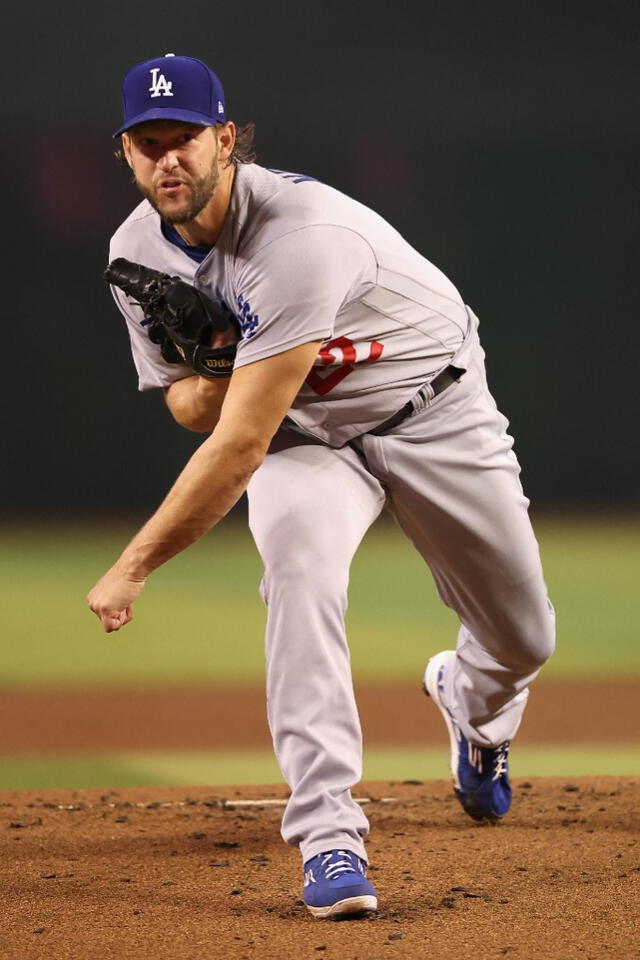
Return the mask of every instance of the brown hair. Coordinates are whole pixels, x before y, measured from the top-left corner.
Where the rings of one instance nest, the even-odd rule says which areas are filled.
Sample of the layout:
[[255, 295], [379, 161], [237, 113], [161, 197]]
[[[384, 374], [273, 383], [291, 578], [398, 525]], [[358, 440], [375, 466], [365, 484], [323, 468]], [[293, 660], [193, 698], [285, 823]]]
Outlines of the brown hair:
[[256, 162], [257, 156], [254, 149], [255, 128], [255, 124], [249, 123], [238, 129], [234, 146], [230, 159], [232, 163], [236, 164], [240, 163], [247, 164]]
[[[233, 150], [229, 162], [235, 165], [240, 164], [247, 164], [254, 163], [257, 158], [254, 148], [255, 128], [255, 124], [249, 123], [237, 129], [236, 139]], [[121, 163], [128, 166], [121, 143], [114, 152], [114, 157]]]

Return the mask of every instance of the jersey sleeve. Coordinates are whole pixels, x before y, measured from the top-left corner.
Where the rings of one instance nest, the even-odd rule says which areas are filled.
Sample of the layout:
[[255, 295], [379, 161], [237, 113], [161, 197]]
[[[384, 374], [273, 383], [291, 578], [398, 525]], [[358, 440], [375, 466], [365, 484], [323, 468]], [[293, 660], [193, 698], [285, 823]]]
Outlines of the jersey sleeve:
[[134, 361], [138, 376], [138, 390], [143, 391], [154, 388], [164, 388], [176, 381], [193, 375], [193, 371], [187, 365], [167, 363], [162, 357], [159, 346], [151, 342], [142, 323], [144, 317], [142, 309], [138, 306], [129, 302], [125, 295], [119, 288], [111, 286], [112, 295], [126, 322]]
[[242, 333], [235, 363], [235, 368], [272, 356], [314, 340], [326, 340], [332, 338], [337, 314], [344, 305], [360, 295], [375, 282], [377, 266], [373, 252], [366, 240], [353, 230], [338, 226], [317, 224], [300, 228], [274, 240], [241, 262], [234, 281], [236, 300], [233, 309], [239, 320]]

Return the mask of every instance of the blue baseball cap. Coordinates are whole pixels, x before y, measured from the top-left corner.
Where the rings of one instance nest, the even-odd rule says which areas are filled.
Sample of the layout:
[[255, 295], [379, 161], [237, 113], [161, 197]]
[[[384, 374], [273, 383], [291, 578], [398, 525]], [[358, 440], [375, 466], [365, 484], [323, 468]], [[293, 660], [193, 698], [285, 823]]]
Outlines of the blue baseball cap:
[[122, 86], [123, 124], [113, 135], [114, 139], [124, 131], [143, 121], [166, 119], [208, 125], [226, 122], [224, 92], [220, 80], [204, 62], [194, 58], [170, 54], [143, 62], [132, 67], [125, 75]]

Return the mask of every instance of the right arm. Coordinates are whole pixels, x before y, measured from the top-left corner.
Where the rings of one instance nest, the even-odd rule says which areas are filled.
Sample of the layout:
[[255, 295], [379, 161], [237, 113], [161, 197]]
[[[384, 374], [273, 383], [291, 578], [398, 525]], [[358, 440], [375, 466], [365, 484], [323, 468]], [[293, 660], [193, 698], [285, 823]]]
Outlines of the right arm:
[[245, 490], [253, 473], [259, 468], [264, 459], [271, 440], [295, 398], [318, 352], [320, 341], [314, 341], [264, 360], [240, 367], [230, 379], [230, 388], [217, 429], [195, 451], [162, 504], [113, 565], [91, 590], [88, 599], [90, 607], [102, 622], [106, 632], [118, 630], [132, 619], [131, 608], [151, 572], [195, 541], [227, 514]]
[[165, 389], [165, 399], [171, 413], [178, 424], [192, 431], [206, 433], [212, 432], [218, 422], [229, 383], [231, 378], [209, 379], [196, 375], [177, 380]]

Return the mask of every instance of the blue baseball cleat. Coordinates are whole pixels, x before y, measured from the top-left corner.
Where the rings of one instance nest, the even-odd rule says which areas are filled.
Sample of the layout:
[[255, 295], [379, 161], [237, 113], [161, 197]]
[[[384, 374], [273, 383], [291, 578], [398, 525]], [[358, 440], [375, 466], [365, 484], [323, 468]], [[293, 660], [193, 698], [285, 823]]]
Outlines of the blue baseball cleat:
[[375, 911], [377, 907], [377, 893], [367, 879], [367, 863], [351, 851], [341, 850], [334, 850], [318, 854], [304, 864], [304, 882], [303, 899], [311, 913], [317, 918], [326, 918], [339, 919], [358, 916]]
[[431, 698], [442, 714], [448, 729], [451, 746], [451, 767], [455, 793], [465, 811], [476, 821], [487, 820], [494, 821], [503, 817], [509, 810], [512, 796], [508, 770], [509, 741], [495, 747], [481, 747], [469, 741], [463, 734], [450, 712], [445, 700], [444, 676], [455, 659], [455, 651], [443, 651], [429, 660], [424, 677], [424, 691]]

